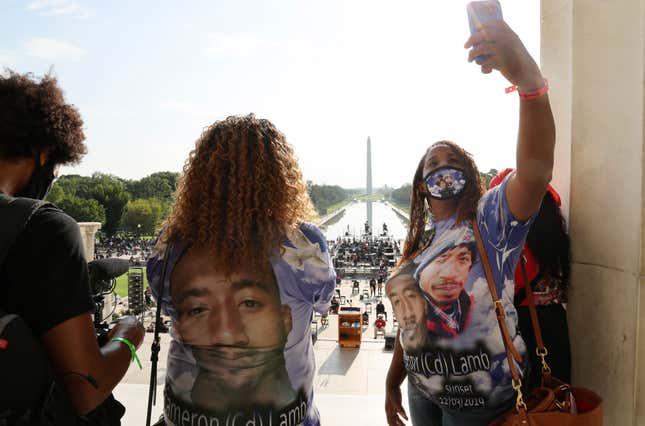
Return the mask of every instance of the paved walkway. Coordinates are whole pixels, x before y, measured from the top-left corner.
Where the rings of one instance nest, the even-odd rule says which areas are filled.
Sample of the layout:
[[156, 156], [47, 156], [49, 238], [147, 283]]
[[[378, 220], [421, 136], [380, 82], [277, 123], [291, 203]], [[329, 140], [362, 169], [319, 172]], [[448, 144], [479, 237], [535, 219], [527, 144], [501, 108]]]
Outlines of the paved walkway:
[[[364, 329], [361, 349], [340, 348], [337, 343], [337, 317], [331, 314], [329, 326], [319, 328], [318, 339], [314, 346], [317, 372], [314, 379], [315, 401], [321, 415], [323, 426], [364, 426], [387, 425], [384, 410], [385, 377], [391, 360], [392, 352], [384, 350], [384, 342], [382, 338], [377, 340], [373, 339], [373, 325]], [[116, 397], [126, 406], [127, 411], [122, 422], [123, 426], [140, 426], [145, 424], [150, 368], [150, 347], [153, 335], [149, 333], [138, 353], [145, 367], [141, 370], [132, 365], [121, 383], [115, 390]], [[153, 419], [158, 418], [162, 410], [162, 388], [165, 378], [165, 363], [169, 341], [169, 335], [163, 333], [158, 376], [157, 406], [153, 407]], [[351, 281], [343, 282], [340, 288], [341, 294], [352, 300], [352, 306], [365, 306], [359, 299], [363, 288], [370, 289], [364, 279], [361, 283], [361, 292], [357, 295], [351, 296]], [[392, 318], [389, 300], [382, 298], [388, 313], [388, 318]], [[406, 382], [402, 387], [404, 405], [407, 411]], [[370, 315], [370, 324], [374, 323], [375, 315]], [[392, 321], [388, 320], [388, 328], [392, 326]], [[375, 300], [369, 300], [375, 307]]]

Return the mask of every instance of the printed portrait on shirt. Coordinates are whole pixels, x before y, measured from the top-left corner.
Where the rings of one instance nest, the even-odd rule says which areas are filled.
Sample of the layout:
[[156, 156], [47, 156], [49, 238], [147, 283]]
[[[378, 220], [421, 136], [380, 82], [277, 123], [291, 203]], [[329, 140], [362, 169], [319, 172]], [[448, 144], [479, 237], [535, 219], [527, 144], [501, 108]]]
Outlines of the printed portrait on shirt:
[[416, 265], [412, 263], [403, 266], [390, 277], [387, 282], [385, 288], [386, 294], [391, 303], [395, 316], [399, 322], [400, 338], [401, 344], [406, 353], [418, 353], [428, 345], [428, 335], [426, 327], [426, 320], [428, 313], [428, 304], [424, 296], [421, 292], [418, 283], [414, 276]]
[[211, 413], [231, 412], [238, 410], [256, 410], [261, 407], [275, 414], [283, 408], [297, 403], [299, 396], [297, 390], [292, 388], [285, 364], [284, 352], [289, 333], [292, 328], [292, 317], [289, 305], [281, 303], [280, 294], [273, 272], [256, 273], [252, 271], [237, 272], [227, 277], [214, 269], [209, 261], [210, 255], [207, 249], [192, 248], [184, 254], [171, 275], [171, 295], [177, 315], [174, 325], [175, 330], [184, 345], [190, 348], [195, 359], [197, 373], [189, 395], [193, 405]]
[[472, 296], [467, 293], [466, 285], [470, 272], [476, 260], [477, 251], [475, 239], [471, 229], [466, 227], [448, 233], [441, 240], [435, 243], [427, 254], [421, 261], [415, 273], [420, 290], [428, 302], [428, 309], [426, 325], [428, 332], [432, 335], [443, 337], [453, 337], [463, 332], [470, 325], [472, 308], [474, 300]]

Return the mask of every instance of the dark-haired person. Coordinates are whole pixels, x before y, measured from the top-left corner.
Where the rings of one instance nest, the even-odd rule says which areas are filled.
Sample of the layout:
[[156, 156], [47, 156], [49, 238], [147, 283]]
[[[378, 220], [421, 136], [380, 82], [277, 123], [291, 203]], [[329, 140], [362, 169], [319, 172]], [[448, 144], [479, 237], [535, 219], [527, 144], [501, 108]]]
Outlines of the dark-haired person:
[[[99, 349], [91, 316], [94, 306], [90, 294], [88, 272], [79, 228], [76, 221], [49, 203], [36, 211], [9, 249], [9, 253], [0, 268], [0, 307], [7, 312], [21, 316], [40, 339], [57, 379], [55, 389], [62, 389], [62, 399], [46, 402], [42, 386], [49, 390], [49, 383], [9, 383], [4, 369], [29, 369], [29, 365], [0, 365], [3, 376], [0, 392], [0, 413], [9, 407], [15, 416], [22, 409], [31, 409], [33, 418], [40, 416], [43, 409], [53, 413], [55, 425], [73, 425], [80, 420], [76, 415], [85, 415], [96, 409], [109, 395], [128, 369], [132, 356], [129, 347], [121, 341], [110, 341]], [[30, 75], [6, 71], [0, 77], [0, 223], [7, 223], [12, 216], [14, 196], [39, 200], [45, 198], [57, 175], [60, 165], [78, 163], [86, 151], [81, 117], [75, 107], [66, 103], [55, 78], [47, 76], [39, 80]], [[108, 336], [122, 338], [139, 347], [144, 335], [143, 327], [130, 317], [118, 323]], [[104, 419], [106, 415], [116, 417], [108, 424], [119, 424], [123, 408], [118, 404], [111, 413], [91, 413]], [[6, 232], [0, 232], [0, 243], [4, 245], [2, 237]]]
[[[561, 200], [557, 191], [549, 184], [538, 213], [530, 228], [523, 251], [526, 262], [526, 271], [534, 296], [534, 300], [540, 323], [544, 344], [548, 352], [546, 359], [554, 376], [567, 382], [571, 381], [571, 355], [567, 317], [565, 306], [570, 273], [570, 243], [565, 221], [560, 208]], [[536, 353], [536, 342], [528, 308], [525, 278], [519, 263], [515, 273], [515, 292], [514, 303], [518, 312], [519, 328], [526, 345], [531, 364], [529, 388], [540, 386], [541, 374], [541, 363]], [[506, 169], [490, 180], [489, 189], [499, 185], [513, 169]]]
[[428, 313], [428, 303], [420, 290], [414, 275], [416, 268], [415, 264], [411, 263], [406, 266], [400, 268], [388, 279], [385, 289], [387, 297], [390, 299], [395, 317], [399, 320], [399, 337], [401, 345], [405, 349], [407, 353], [419, 353], [428, 342], [428, 331], [426, 325], [426, 320]]
[[[267, 120], [250, 116], [234, 116], [214, 123], [199, 138], [185, 165], [176, 195], [176, 203], [160, 237], [155, 252], [148, 262], [147, 274], [156, 299], [163, 290], [162, 307], [172, 318], [174, 327], [168, 359], [163, 423], [182, 425], [184, 417], [195, 418], [196, 424], [282, 424], [316, 426], [321, 422], [313, 397], [314, 358], [310, 322], [314, 310], [324, 314], [328, 311], [336, 280], [326, 240], [317, 227], [305, 222], [313, 210], [294, 152], [284, 136]], [[166, 279], [161, 283], [162, 268], [167, 259]]]
[[[555, 126], [547, 94], [548, 88], [539, 68], [518, 37], [503, 20], [483, 22], [464, 46], [470, 49], [469, 60], [482, 56], [481, 71], [486, 74], [498, 69], [511, 84], [518, 86], [520, 97], [519, 126], [516, 169], [499, 186], [484, 193], [480, 176], [473, 158], [462, 148], [453, 142], [443, 141], [432, 144], [421, 158], [413, 177], [410, 213], [410, 223], [401, 262], [413, 261], [419, 264], [440, 244], [456, 240], [476, 222], [481, 230], [482, 242], [491, 266], [496, 287], [517, 352], [513, 361], [521, 372], [526, 363], [524, 343], [517, 332], [517, 313], [512, 303], [513, 281], [516, 266], [533, 217], [537, 212], [552, 174], [555, 139]], [[464, 332], [449, 336], [431, 336], [429, 348], [422, 356], [423, 364], [411, 359], [404, 363], [393, 357], [386, 383], [386, 400], [395, 401], [388, 395], [398, 393], [404, 370], [415, 379], [409, 381], [409, 397], [411, 416], [413, 425], [484, 426], [514, 405], [516, 396], [489, 289], [479, 255], [468, 276], [463, 289], [474, 298], [471, 322]], [[454, 192], [448, 197], [434, 190], [438, 180], [447, 174], [452, 175]], [[388, 404], [385, 411], [390, 425], [401, 425], [401, 405]], [[441, 423], [433, 419], [433, 405], [440, 408], [442, 415]], [[424, 232], [429, 225], [433, 234], [423, 243]], [[429, 400], [432, 404], [419, 404]]]

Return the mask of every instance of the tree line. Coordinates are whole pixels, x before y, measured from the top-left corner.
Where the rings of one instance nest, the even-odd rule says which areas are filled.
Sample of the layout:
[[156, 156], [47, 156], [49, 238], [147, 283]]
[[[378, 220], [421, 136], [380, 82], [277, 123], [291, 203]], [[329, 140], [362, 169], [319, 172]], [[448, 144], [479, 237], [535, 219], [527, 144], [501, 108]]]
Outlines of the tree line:
[[79, 222], [102, 222], [102, 232], [108, 235], [113, 235], [120, 230], [138, 235], [153, 235], [170, 210], [179, 174], [171, 172], [158, 172], [138, 180], [127, 180], [108, 174], [96, 173], [89, 177], [74, 175], [62, 176], [54, 185], [47, 199], [55, 204]]
[[346, 201], [349, 197], [349, 192], [339, 186], [321, 185], [316, 185], [308, 181], [307, 184], [309, 195], [319, 215], [323, 215], [327, 214], [330, 207], [341, 202]]
[[[66, 175], [57, 180], [48, 196], [47, 200], [57, 205], [78, 222], [100, 222], [102, 226], [101, 231], [110, 236], [120, 232], [125, 232], [137, 235], [154, 235], [163, 221], [171, 210], [179, 174], [172, 172], [157, 172], [138, 180], [129, 180], [108, 174], [96, 173], [89, 177], [77, 175]], [[309, 195], [318, 213], [322, 215], [332, 206], [348, 199], [348, 192], [339, 186], [317, 185], [308, 182]]]
[[[47, 200], [54, 203], [79, 222], [102, 222], [102, 232], [108, 235], [113, 235], [120, 231], [138, 235], [154, 235], [172, 207], [173, 199], [180, 173], [170, 172], [157, 172], [138, 180], [129, 180], [108, 174], [96, 173], [89, 177], [74, 175], [64, 175], [54, 184]], [[326, 215], [332, 207], [364, 193], [364, 189], [344, 189], [336, 185], [317, 185], [308, 180], [307, 185], [310, 197], [319, 215]], [[391, 200], [402, 206], [410, 206], [411, 184], [405, 184], [399, 188], [391, 189], [386, 186], [375, 191], [388, 194]], [[487, 188], [490, 180], [497, 174], [497, 170], [492, 169], [486, 173], [480, 173]]]

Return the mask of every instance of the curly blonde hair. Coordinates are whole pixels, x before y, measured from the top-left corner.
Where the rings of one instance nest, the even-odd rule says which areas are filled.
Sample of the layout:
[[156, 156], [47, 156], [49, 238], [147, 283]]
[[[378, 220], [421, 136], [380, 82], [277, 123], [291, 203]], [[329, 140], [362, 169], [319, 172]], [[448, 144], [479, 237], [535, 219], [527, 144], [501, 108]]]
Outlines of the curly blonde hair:
[[269, 257], [274, 254], [290, 231], [312, 214], [313, 208], [296, 158], [284, 135], [270, 121], [250, 115], [244, 116], [232, 116], [216, 122], [204, 131], [187, 159], [177, 188], [175, 205], [165, 225], [164, 240], [170, 242], [178, 240], [196, 246], [208, 248], [215, 268], [227, 275], [240, 270], [267, 272], [269, 267]]

